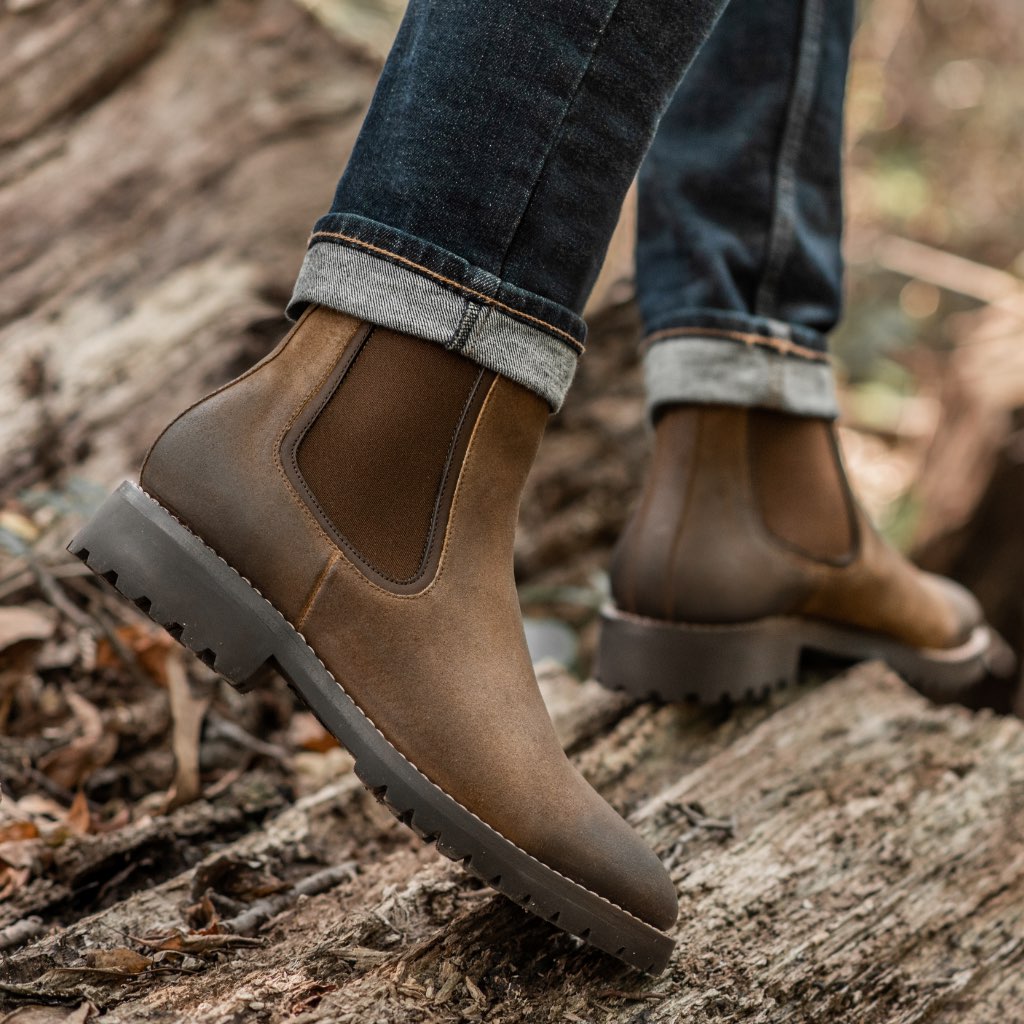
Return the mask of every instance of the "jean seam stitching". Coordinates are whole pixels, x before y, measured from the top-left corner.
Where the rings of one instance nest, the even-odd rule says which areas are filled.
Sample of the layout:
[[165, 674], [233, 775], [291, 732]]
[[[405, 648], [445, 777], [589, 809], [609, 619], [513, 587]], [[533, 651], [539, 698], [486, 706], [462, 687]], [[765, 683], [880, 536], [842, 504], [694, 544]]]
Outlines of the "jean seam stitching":
[[817, 79], [821, 42], [824, 0], [805, 0], [800, 30], [801, 34], [796, 71], [787, 106], [787, 112], [778, 156], [772, 215], [765, 266], [755, 299], [755, 312], [762, 315], [775, 309], [777, 302], [776, 290], [794, 238], [796, 165], [813, 100], [813, 86]]
[[683, 339], [687, 337], [710, 337], [741, 342], [749, 346], [768, 348], [781, 354], [824, 364], [831, 364], [830, 355], [784, 339], [770, 338], [762, 335], [718, 328], [682, 327], [680, 328], [668, 328], [654, 332], [646, 337], [643, 342], [643, 347], [647, 348], [655, 344], [674, 339]]
[[449, 347], [450, 351], [462, 354], [472, 334], [483, 308], [482, 306], [467, 300], [466, 308], [454, 333]]
[[598, 31], [580, 74], [552, 132], [551, 141], [540, 163], [537, 175], [523, 205], [505, 248], [500, 264], [499, 277], [504, 275], [506, 265], [521, 228], [539, 187], [551, 158], [563, 136], [566, 120], [594, 63], [594, 59], [606, 34], [608, 28], [621, 4], [621, 0], [615, 0]]
[[482, 302], [537, 325], [562, 340], [579, 356], [583, 353], [584, 347], [577, 339], [567, 332], [546, 321], [493, 298], [486, 294], [436, 272], [403, 256], [354, 236], [338, 232], [316, 231], [310, 237], [310, 244], [315, 243], [318, 239], [337, 240], [389, 258], [428, 277], [473, 297]]

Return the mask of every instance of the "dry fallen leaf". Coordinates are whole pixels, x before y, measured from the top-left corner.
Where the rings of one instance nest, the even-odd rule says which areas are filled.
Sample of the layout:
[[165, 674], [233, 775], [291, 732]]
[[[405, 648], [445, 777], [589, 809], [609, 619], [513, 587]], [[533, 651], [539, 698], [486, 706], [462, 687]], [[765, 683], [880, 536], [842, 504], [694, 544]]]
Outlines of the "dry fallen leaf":
[[42, 844], [38, 839], [26, 839], [0, 843], [0, 864], [14, 868], [32, 868], [37, 862]]
[[33, 521], [26, 516], [10, 509], [4, 509], [0, 514], [0, 528], [13, 534], [22, 540], [31, 543], [39, 538], [39, 529]]
[[80, 835], [88, 835], [92, 828], [92, 817], [88, 802], [83, 790], [79, 790], [74, 799], [67, 815], [67, 823], [73, 833]]
[[177, 807], [195, 800], [201, 795], [199, 756], [200, 739], [203, 722], [210, 700], [210, 696], [197, 696], [192, 689], [179, 652], [175, 651], [165, 659], [173, 725], [172, 744], [176, 765], [175, 778], [168, 799], [168, 808]]
[[0, 1024], [81, 1024], [96, 1014], [96, 1008], [92, 1003], [86, 1002], [75, 1007], [32, 1005], [20, 1007], [0, 1020]]
[[54, 782], [68, 790], [78, 790], [95, 769], [105, 766], [112, 760], [117, 750], [118, 738], [114, 733], [105, 730], [101, 714], [95, 706], [79, 694], [69, 690], [64, 696], [75, 715], [82, 733], [66, 745], [39, 759], [39, 768]]
[[8, 899], [18, 892], [28, 881], [31, 875], [31, 868], [18, 868], [6, 866], [0, 866], [0, 902]]
[[0, 825], [0, 843], [38, 838], [40, 834], [38, 826], [33, 821], [10, 821]]
[[43, 824], [56, 824], [63, 821], [66, 813], [65, 807], [52, 798], [40, 793], [28, 793], [14, 804], [19, 815], [26, 816], [36, 821], [44, 819]]
[[197, 899], [210, 891], [226, 895], [234, 899], [249, 901], [289, 889], [289, 885], [275, 876], [257, 861], [248, 861], [236, 856], [224, 854], [203, 862], [196, 869], [192, 882], [192, 894]]
[[298, 712], [293, 714], [288, 729], [288, 740], [290, 744], [300, 749], [319, 753], [323, 753], [338, 746], [338, 742], [334, 736], [328, 732], [315, 716], [308, 712]]
[[85, 952], [86, 962], [90, 968], [119, 971], [126, 975], [138, 975], [152, 965], [152, 960], [126, 947], [117, 947], [109, 950], [90, 950]]
[[31, 607], [0, 607], [0, 651], [27, 640], [42, 641], [50, 638], [55, 631], [56, 617], [52, 611], [38, 609]]
[[[167, 664], [169, 653], [176, 650], [177, 644], [163, 629], [159, 629], [148, 623], [140, 622], [118, 627], [115, 631], [116, 637], [124, 651], [130, 652], [146, 674], [161, 686], [166, 686], [168, 681]], [[96, 654], [96, 665], [100, 668], [121, 668], [122, 660], [114, 646], [107, 637], [102, 637], [98, 642]]]
[[184, 912], [185, 919], [194, 930], [207, 934], [216, 934], [219, 930], [220, 917], [207, 891], [196, 903], [186, 908]]

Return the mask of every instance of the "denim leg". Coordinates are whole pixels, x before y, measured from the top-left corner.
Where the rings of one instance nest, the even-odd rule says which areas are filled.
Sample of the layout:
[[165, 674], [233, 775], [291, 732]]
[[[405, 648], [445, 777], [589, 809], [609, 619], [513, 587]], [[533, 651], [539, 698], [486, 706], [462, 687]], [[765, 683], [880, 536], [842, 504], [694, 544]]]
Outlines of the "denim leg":
[[646, 326], [645, 365], [650, 409], [670, 402], [705, 402], [766, 407], [803, 415], [833, 417], [837, 411], [825, 337], [840, 318], [842, 290], [842, 215], [841, 182], [843, 106], [855, 0], [732, 0], [685, 75], [661, 123], [640, 173], [637, 260], [638, 298]]
[[330, 212], [316, 223], [288, 312], [294, 316], [312, 301], [444, 344], [542, 394], [555, 409], [562, 401], [586, 336], [580, 313], [595, 279], [623, 200], [681, 75], [713, 26], [723, 0], [411, 0]]

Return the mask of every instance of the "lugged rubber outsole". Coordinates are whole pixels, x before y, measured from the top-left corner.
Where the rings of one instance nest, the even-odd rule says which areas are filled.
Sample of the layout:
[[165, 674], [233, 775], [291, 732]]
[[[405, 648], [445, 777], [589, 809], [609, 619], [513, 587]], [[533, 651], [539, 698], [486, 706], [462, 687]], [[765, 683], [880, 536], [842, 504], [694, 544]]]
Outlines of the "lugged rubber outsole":
[[639, 970], [656, 975], [665, 969], [675, 943], [668, 935], [554, 870], [509, 841], [423, 775], [385, 737], [351, 699], [301, 635], [259, 591], [160, 504], [134, 484], [124, 482], [69, 544], [67, 549], [232, 684], [246, 692], [259, 682], [269, 667], [281, 673], [329, 731], [352, 753], [359, 780], [404, 824], [480, 880], [534, 914]]
[[595, 678], [608, 688], [625, 691], [640, 698], [674, 702], [689, 701], [707, 705], [763, 698], [771, 691], [797, 682], [802, 659], [809, 651], [850, 662], [880, 659], [925, 693], [940, 699], [981, 679], [1003, 653], [999, 636], [987, 626], [978, 626], [961, 646], [946, 650], [914, 648], [879, 634], [798, 617], [777, 616], [746, 623], [716, 625], [671, 622], [631, 614], [609, 605], [602, 609]]

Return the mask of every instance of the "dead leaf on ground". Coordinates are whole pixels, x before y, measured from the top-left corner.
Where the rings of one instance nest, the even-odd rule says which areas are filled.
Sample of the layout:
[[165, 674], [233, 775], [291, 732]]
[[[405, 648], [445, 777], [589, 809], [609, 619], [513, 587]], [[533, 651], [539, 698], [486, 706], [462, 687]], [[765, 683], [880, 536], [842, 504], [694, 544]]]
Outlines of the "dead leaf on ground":
[[211, 899], [209, 892], [205, 892], [197, 902], [187, 907], [184, 912], [185, 919], [194, 930], [205, 933], [216, 933], [219, 928], [220, 916]]
[[[158, 629], [147, 623], [132, 623], [115, 628], [114, 633], [123, 650], [132, 654], [140, 668], [160, 686], [166, 686], [168, 682], [167, 662], [169, 654], [176, 649], [175, 641], [162, 629]], [[122, 666], [122, 659], [108, 637], [102, 637], [98, 642], [96, 654], [96, 667], [117, 669]]]
[[55, 800], [41, 793], [28, 793], [12, 805], [12, 810], [19, 818], [28, 819], [37, 830], [37, 835], [41, 837], [65, 824], [68, 810]]
[[15, 869], [30, 869], [38, 863], [43, 844], [39, 839], [25, 839], [0, 843], [0, 864]]
[[18, 892], [28, 881], [31, 876], [31, 869], [6, 866], [0, 866], [0, 902], [8, 899]]
[[66, 820], [72, 832], [78, 835], [87, 835], [92, 829], [92, 817], [88, 802], [83, 790], [79, 790], [75, 797], [67, 814]]
[[0, 1020], [0, 1024], [81, 1024], [96, 1014], [96, 1008], [91, 1002], [84, 1002], [75, 1007], [36, 1005], [22, 1006]]
[[305, 986], [293, 995], [290, 1010], [291, 1015], [296, 1015], [313, 1010], [317, 1007], [326, 995], [337, 990], [338, 986], [334, 984], [318, 982], [314, 981]]
[[118, 740], [116, 734], [105, 730], [101, 714], [95, 706], [79, 694], [69, 690], [65, 697], [77, 720], [82, 733], [66, 745], [52, 752], [39, 760], [39, 768], [54, 782], [66, 789], [72, 791], [79, 789], [95, 770], [111, 762], [117, 750]]
[[108, 950], [89, 950], [84, 953], [87, 965], [91, 968], [119, 971], [124, 974], [134, 976], [140, 974], [153, 964], [152, 959], [126, 947], [118, 947]]
[[33, 821], [10, 821], [0, 825], [0, 844], [8, 842], [26, 840], [38, 838], [40, 834], [38, 826]]
[[193, 692], [180, 655], [176, 650], [166, 658], [167, 683], [169, 692], [173, 726], [172, 743], [176, 767], [174, 781], [168, 799], [168, 810], [196, 800], [201, 794], [200, 765], [200, 738], [204, 718], [210, 703], [209, 695], [200, 696]]
[[292, 716], [288, 729], [288, 739], [291, 745], [300, 749], [320, 753], [324, 753], [338, 746], [338, 741], [319, 721], [314, 715], [308, 712], [297, 712]]
[[249, 861], [233, 855], [221, 855], [201, 863], [196, 869], [191, 885], [193, 896], [197, 899], [210, 890], [240, 900], [249, 901], [288, 889], [289, 885], [275, 876], [258, 861]]
[[52, 611], [26, 606], [24, 607], [0, 607], [0, 652], [26, 640], [43, 641], [48, 639], [55, 633], [56, 617]]

